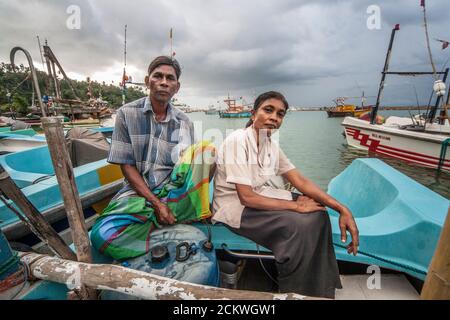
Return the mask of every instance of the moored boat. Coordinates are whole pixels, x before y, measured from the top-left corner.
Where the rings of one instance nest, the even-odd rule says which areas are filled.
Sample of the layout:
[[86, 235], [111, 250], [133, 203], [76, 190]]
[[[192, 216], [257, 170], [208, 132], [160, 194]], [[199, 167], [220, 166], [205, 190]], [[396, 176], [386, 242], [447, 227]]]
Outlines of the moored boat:
[[326, 108], [326, 110], [328, 117], [345, 117], [347, 116], [358, 117], [367, 112], [371, 110], [371, 106], [364, 106], [365, 99], [364, 92], [361, 97], [354, 97], [357, 98], [361, 98], [361, 106], [357, 106], [353, 104], [346, 104], [345, 101], [350, 97], [339, 97], [333, 100], [336, 105], [330, 108]]
[[219, 111], [219, 117], [222, 118], [249, 118], [251, 115], [251, 113], [247, 106], [241, 105], [237, 105], [236, 103], [236, 99], [233, 99], [229, 97], [223, 101], [228, 105], [227, 110], [223, 111]]
[[[392, 30], [378, 91], [376, 103], [372, 110], [369, 123], [361, 120], [346, 117], [342, 124], [345, 128], [344, 132], [346, 137], [347, 143], [351, 146], [371, 151], [399, 159], [409, 163], [428, 167], [439, 170], [450, 171], [450, 156], [446, 150], [450, 142], [450, 125], [447, 113], [447, 105], [450, 98], [450, 93], [447, 97], [447, 102], [443, 102], [446, 91], [445, 83], [449, 72], [449, 67], [441, 72], [436, 71], [431, 55], [431, 49], [429, 53], [432, 68], [432, 72], [389, 72], [389, 64], [395, 35], [400, 29], [400, 25], [396, 24]], [[386, 119], [387, 124], [377, 123], [378, 112], [387, 74], [393, 74], [410, 76], [421, 75], [432, 75], [434, 79], [433, 90], [436, 98], [434, 106], [427, 108], [427, 113], [423, 122], [415, 117], [401, 119], [397, 117], [393, 121]], [[435, 123], [437, 110], [442, 106], [441, 116], [438, 117], [439, 122]], [[409, 124], [394, 124], [405, 121]], [[428, 39], [427, 29], [425, 24], [425, 31]], [[439, 79], [442, 74], [444, 79]], [[424, 10], [424, 19], [426, 19]]]
[[447, 151], [447, 146], [450, 142], [449, 136], [441, 134], [435, 134], [424, 132], [407, 130], [392, 126], [372, 124], [363, 120], [350, 117], [346, 117], [342, 123], [345, 129], [345, 135], [348, 145], [357, 148], [366, 150], [399, 159], [408, 163], [446, 171], [450, 171], [450, 151]]
[[[111, 198], [121, 187], [123, 178], [119, 166], [107, 163], [106, 159], [109, 146], [106, 138], [100, 133], [87, 130], [89, 132], [82, 134], [72, 134], [68, 140], [69, 152], [72, 156], [75, 179], [86, 217], [102, 211], [107, 204], [107, 199]], [[0, 164], [26, 196], [43, 215], [53, 224], [65, 218], [65, 210], [47, 145], [42, 146], [0, 156]], [[16, 240], [29, 235], [30, 231], [8, 207], [0, 203], [0, 227], [9, 239]], [[81, 128], [77, 131], [87, 131]]]

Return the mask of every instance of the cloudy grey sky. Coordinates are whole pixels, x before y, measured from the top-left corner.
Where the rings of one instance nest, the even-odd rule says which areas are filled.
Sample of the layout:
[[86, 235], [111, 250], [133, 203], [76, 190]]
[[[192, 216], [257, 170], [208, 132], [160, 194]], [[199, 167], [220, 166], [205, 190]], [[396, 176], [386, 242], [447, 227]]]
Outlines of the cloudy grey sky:
[[[30, 51], [37, 67], [42, 69], [36, 36], [46, 39], [67, 73], [73, 78], [84, 79], [89, 76], [94, 80], [119, 83], [123, 67], [124, 24], [128, 24], [127, 41], [127, 71], [134, 81], [142, 81], [148, 64], [152, 57], [170, 52], [169, 31], [173, 26], [173, 49], [183, 68], [182, 85], [178, 99], [193, 106], [204, 107], [223, 99], [228, 93], [235, 97], [244, 96], [249, 103], [260, 92], [273, 89], [285, 93], [292, 106], [322, 106], [332, 104], [332, 99], [338, 96], [359, 96], [364, 89], [367, 96], [376, 94], [391, 30], [395, 23], [400, 23], [401, 29], [397, 34], [391, 61], [391, 71], [431, 71], [426, 49], [420, 0], [268, 0], [139, 0], [133, 1], [105, 0], [91, 1], [59, 0], [0, 0], [0, 61], [9, 61], [9, 51], [15, 46], [22, 46]], [[392, 104], [416, 103], [414, 88], [418, 91], [420, 104], [427, 104], [433, 81], [431, 77], [388, 77], [383, 103]], [[450, 40], [450, 0], [427, 0], [427, 8], [430, 37]], [[450, 48], [441, 51], [441, 44], [433, 40], [431, 44], [436, 65], [440, 70], [450, 57]], [[371, 4], [380, 7], [380, 28], [371, 30], [366, 26], [372, 15], [366, 10]], [[66, 11], [71, 4], [80, 7], [80, 29], [68, 29], [67, 21], [74, 17]], [[18, 62], [25, 62], [23, 56], [18, 57]]]

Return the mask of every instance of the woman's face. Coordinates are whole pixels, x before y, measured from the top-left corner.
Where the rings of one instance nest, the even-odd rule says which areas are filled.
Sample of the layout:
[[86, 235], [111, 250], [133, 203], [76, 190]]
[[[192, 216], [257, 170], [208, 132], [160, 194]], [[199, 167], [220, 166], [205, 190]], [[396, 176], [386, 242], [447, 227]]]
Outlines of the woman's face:
[[273, 131], [278, 129], [281, 125], [286, 113], [286, 109], [282, 101], [272, 98], [263, 102], [255, 112], [253, 109], [251, 118], [253, 121], [253, 125], [256, 130], [267, 130], [268, 134], [271, 134]]

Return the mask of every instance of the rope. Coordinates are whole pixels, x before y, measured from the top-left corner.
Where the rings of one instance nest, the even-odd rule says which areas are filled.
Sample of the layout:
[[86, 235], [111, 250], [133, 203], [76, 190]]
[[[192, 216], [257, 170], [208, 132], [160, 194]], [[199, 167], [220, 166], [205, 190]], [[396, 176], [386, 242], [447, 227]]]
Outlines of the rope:
[[16, 87], [12, 89], [11, 94], [19, 88], [26, 80], [30, 79], [31, 73], [27, 75]]
[[26, 281], [28, 277], [27, 269], [22, 265], [18, 271], [12, 274], [0, 282], [0, 293], [8, 290], [20, 284], [21, 283], [23, 283], [22, 287], [17, 292], [14, 296], [9, 299], [12, 300], [17, 297], [17, 296], [23, 289], [26, 285], [27, 283]]
[[423, 3], [423, 10], [424, 24], [426, 39], [427, 46], [429, 57], [433, 72], [433, 75], [436, 81], [440, 79], [436, 73], [436, 69], [433, 60], [430, 45], [429, 39], [427, 22], [426, 15], [425, 0]]
[[[426, 275], [427, 273], [414, 267], [410, 266], [400, 263], [387, 259], [381, 257], [376, 255], [359, 250], [358, 249], [358, 254], [364, 255], [374, 259], [400, 267], [407, 270], [412, 271], [419, 274]], [[334, 245], [338, 247], [346, 249], [346, 246], [333, 242]]]

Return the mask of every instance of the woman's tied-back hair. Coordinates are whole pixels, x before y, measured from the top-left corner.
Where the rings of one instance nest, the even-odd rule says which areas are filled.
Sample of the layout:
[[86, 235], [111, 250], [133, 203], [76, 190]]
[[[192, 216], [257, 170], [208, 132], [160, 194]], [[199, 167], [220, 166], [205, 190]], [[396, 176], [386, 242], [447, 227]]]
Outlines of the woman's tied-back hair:
[[148, 75], [149, 75], [158, 67], [162, 65], [168, 65], [173, 67], [177, 76], [178, 81], [181, 75], [181, 69], [179, 64], [177, 60], [168, 56], [158, 56], [151, 62], [148, 68]]
[[[253, 108], [254, 111], [257, 111], [260, 106], [261, 106], [264, 101], [271, 99], [276, 99], [280, 101], [284, 104], [286, 111], [288, 110], [289, 106], [289, 105], [286, 99], [281, 93], [274, 91], [269, 91], [259, 95], [255, 100]], [[253, 121], [251, 119], [246, 123], [246, 128], [252, 125]]]

